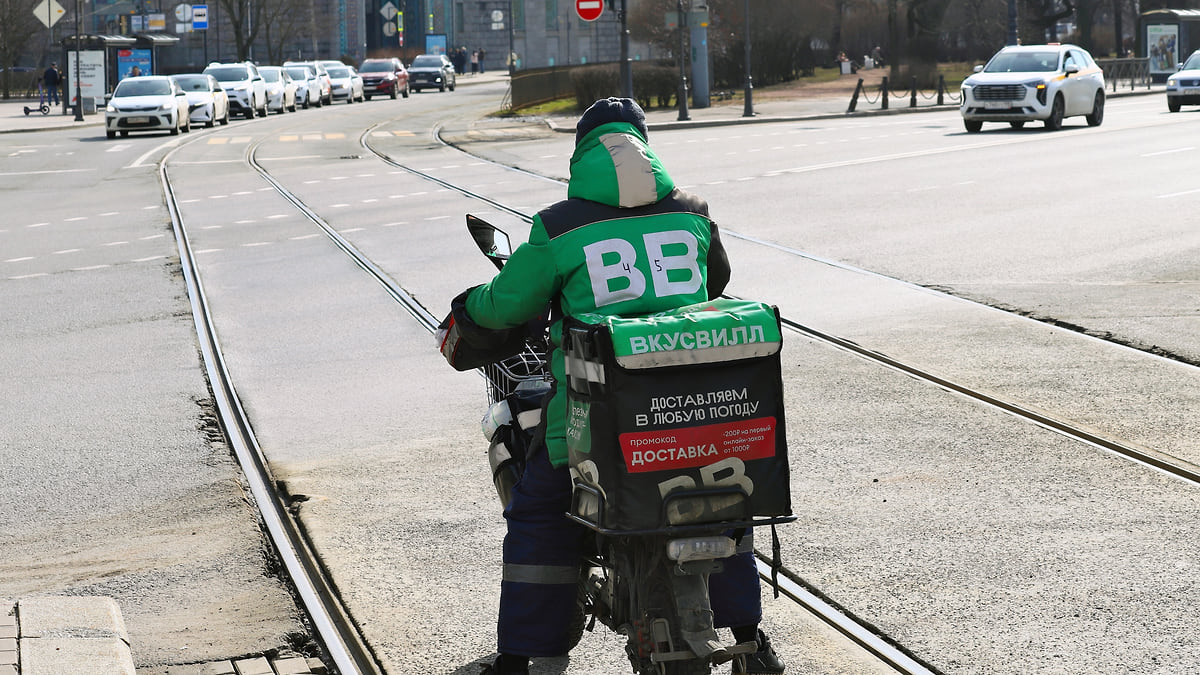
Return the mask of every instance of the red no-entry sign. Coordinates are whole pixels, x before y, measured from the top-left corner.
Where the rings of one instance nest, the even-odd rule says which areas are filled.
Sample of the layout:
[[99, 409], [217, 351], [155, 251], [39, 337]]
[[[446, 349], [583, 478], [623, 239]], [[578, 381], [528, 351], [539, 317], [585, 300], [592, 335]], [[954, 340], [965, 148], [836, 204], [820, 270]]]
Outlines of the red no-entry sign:
[[575, 0], [576, 11], [579, 17], [585, 21], [594, 21], [600, 17], [603, 11], [603, 0]]

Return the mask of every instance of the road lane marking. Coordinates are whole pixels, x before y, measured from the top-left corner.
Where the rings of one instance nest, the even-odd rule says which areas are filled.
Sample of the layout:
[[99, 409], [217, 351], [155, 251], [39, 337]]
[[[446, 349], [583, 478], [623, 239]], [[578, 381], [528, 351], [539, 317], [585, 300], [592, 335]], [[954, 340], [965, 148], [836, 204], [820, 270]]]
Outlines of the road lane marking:
[[13, 172], [0, 173], [0, 176], [12, 176], [35, 175], [58, 174], [96, 171], [95, 169], [89, 168], [84, 169], [74, 169], [52, 170]]
[[162, 150], [179, 145], [184, 139], [180, 137], [165, 142], [150, 149], [140, 156], [131, 164], [125, 167], [126, 169], [135, 168], [139, 168], [145, 166], [144, 162], [152, 155]]
[[1170, 198], [1189, 195], [1193, 194], [1200, 193], [1200, 189], [1194, 189], [1194, 190], [1158, 195], [1157, 198], [1161, 199]]
[[1139, 156], [1144, 158], [1148, 157], [1152, 157], [1183, 152], [1188, 152], [1194, 150], [1194, 147], [1185, 147], [1183, 148], [1179, 148], [1143, 154]]

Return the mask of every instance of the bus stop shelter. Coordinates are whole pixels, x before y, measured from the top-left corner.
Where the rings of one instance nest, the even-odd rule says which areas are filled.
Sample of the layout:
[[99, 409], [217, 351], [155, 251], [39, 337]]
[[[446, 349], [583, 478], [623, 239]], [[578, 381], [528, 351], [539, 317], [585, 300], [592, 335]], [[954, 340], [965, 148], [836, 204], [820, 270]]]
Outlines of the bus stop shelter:
[[175, 36], [158, 33], [141, 33], [133, 36], [89, 34], [77, 36], [68, 36], [62, 39], [64, 86], [64, 114], [73, 109], [76, 92], [76, 54], [78, 49], [79, 59], [79, 81], [82, 89], [84, 114], [90, 114], [101, 108], [106, 98], [120, 80], [134, 73], [145, 75], [156, 74], [159, 61], [159, 49], [176, 45], [180, 39]]
[[1200, 48], [1200, 10], [1188, 9], [1159, 9], [1142, 13], [1139, 18], [1139, 31], [1140, 55], [1149, 58], [1150, 75], [1154, 82], [1164, 82], [1170, 74], [1177, 71], [1181, 63], [1194, 51]]
[[115, 69], [117, 50], [132, 48], [136, 41], [132, 36], [87, 34], [64, 37], [61, 42], [63, 53], [62, 59], [64, 80], [63, 113], [71, 112], [75, 103], [77, 88], [77, 77], [82, 96], [82, 109], [85, 114], [92, 113], [103, 106], [103, 101], [115, 85]]

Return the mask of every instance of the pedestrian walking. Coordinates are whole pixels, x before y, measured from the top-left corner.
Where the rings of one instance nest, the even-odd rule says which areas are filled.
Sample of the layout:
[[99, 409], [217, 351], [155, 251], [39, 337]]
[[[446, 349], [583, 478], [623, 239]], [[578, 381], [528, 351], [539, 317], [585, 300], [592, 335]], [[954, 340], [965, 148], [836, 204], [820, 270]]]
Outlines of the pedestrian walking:
[[476, 50], [471, 52], [470, 60], [471, 66], [471, 70], [472, 74], [477, 74], [479, 71], [479, 54], [478, 50]]
[[60, 101], [59, 97], [59, 93], [62, 83], [62, 76], [58, 69], [56, 62], [52, 62], [50, 66], [43, 72], [43, 86], [47, 97], [47, 102], [52, 105], [58, 105]]
[[484, 49], [480, 48], [477, 53], [478, 55], [478, 59], [479, 71], [482, 75], [485, 71], [484, 61], [486, 53]]

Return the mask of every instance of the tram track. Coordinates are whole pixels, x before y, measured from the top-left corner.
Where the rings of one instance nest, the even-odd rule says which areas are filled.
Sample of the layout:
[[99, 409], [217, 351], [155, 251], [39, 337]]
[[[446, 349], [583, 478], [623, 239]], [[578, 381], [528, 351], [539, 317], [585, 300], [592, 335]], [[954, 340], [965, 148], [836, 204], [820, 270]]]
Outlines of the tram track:
[[[186, 228], [174, 199], [165, 157], [159, 171], [175, 228], [199, 334], [205, 354], [205, 361], [223, 419], [230, 416], [226, 427], [232, 437], [236, 433], [242, 440], [232, 440], [248, 476], [253, 472], [261, 474], [264, 494], [254, 493], [260, 505], [274, 503], [282, 505], [282, 519], [290, 521], [283, 494], [271, 494], [274, 483], [226, 372], [213, 325], [203, 301], [203, 290], [187, 240]], [[977, 401], [1056, 432], [1171, 475], [1191, 483], [1200, 483], [1200, 470], [1189, 463], [1153, 451], [1139, 449], [929, 373], [833, 335], [823, 333], [786, 317], [783, 324], [792, 332], [841, 349], [917, 379]], [[782, 592], [897, 671], [904, 673], [937, 672], [870, 628], [842, 612], [807, 586], [793, 573], [785, 571]], [[424, 327], [432, 331], [439, 320], [412, 295], [267, 170], [255, 157], [261, 140], [246, 149], [246, 163], [371, 276]], [[319, 605], [329, 602], [336, 608], [315, 614], [326, 613], [328, 625], [331, 638], [321, 632], [322, 643], [359, 643], [362, 649], [346, 646], [347, 661], [335, 662], [343, 672], [381, 673], [372, 656], [353, 628], [353, 621], [341, 609], [331, 584], [314, 581], [313, 602]], [[385, 163], [532, 223], [532, 216], [472, 190], [408, 166], [371, 147], [367, 140], [371, 127], [358, 138], [361, 146]], [[301, 544], [284, 544], [297, 548], [297, 558], [313, 555], [301, 531], [289, 536], [287, 524], [279, 526], [284, 542], [295, 536]], [[298, 561], [300, 568], [315, 566], [320, 577], [320, 565], [314, 556], [311, 562]], [[766, 558], [760, 553], [760, 571], [769, 576]], [[532, 177], [538, 175], [512, 168]], [[729, 235], [752, 240], [734, 232]], [[354, 660], [360, 657], [366, 658], [363, 664]], [[267, 525], [275, 538], [274, 526]], [[343, 630], [355, 635], [341, 636]], [[289, 527], [299, 530], [293, 521]]]
[[[221, 421], [263, 517], [264, 525], [327, 654], [341, 673], [383, 674], [378, 662], [361, 635], [303, 529], [289, 511], [289, 498], [272, 476], [267, 460], [258, 444], [224, 360], [182, 214], [174, 194], [167, 166], [173, 149], [160, 164], [160, 179], [171, 217], [203, 357]], [[892, 670], [909, 675], [925, 675], [938, 672], [835, 605], [805, 584], [793, 571], [783, 568], [778, 579], [780, 592]], [[410, 293], [265, 168], [256, 157], [261, 140], [248, 145], [244, 161], [312, 223], [426, 329], [434, 332], [439, 320]], [[393, 161], [390, 157], [374, 151], [365, 141], [369, 129], [359, 138], [362, 146], [388, 165], [408, 171], [529, 222], [532, 217], [500, 202]], [[756, 550], [760, 575], [769, 581], [772, 577], [769, 558]]]

